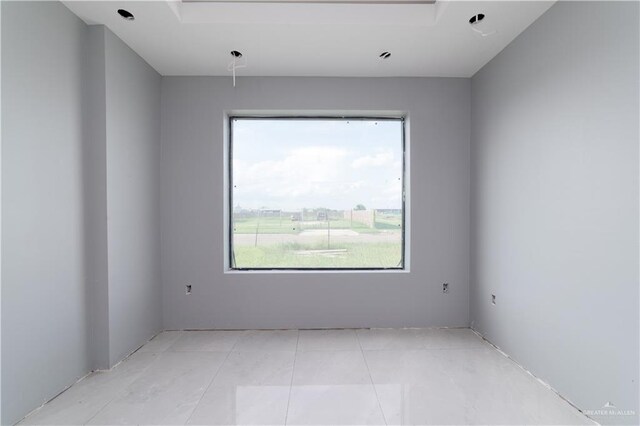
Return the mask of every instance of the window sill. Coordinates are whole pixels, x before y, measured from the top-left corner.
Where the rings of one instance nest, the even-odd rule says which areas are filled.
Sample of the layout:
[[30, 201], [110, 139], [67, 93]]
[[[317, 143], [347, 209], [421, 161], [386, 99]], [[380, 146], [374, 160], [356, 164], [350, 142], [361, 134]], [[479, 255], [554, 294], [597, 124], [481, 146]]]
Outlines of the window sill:
[[254, 270], [225, 269], [224, 274], [300, 274], [382, 274], [403, 274], [410, 273], [410, 269], [406, 268], [404, 269], [368, 269], [358, 270], [354, 269], [336, 270], [322, 270], [318, 269], [314, 270], [306, 270], [300, 269], [296, 270], [288, 269], [276, 269]]

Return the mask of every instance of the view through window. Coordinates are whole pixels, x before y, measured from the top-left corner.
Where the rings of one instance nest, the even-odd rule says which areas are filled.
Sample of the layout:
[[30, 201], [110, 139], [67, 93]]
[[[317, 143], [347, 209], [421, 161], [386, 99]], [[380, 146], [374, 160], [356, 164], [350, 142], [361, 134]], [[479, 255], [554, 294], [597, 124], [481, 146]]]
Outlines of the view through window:
[[403, 119], [255, 118], [232, 117], [231, 122], [230, 161], [230, 264], [233, 269], [402, 269], [404, 265], [404, 125]]

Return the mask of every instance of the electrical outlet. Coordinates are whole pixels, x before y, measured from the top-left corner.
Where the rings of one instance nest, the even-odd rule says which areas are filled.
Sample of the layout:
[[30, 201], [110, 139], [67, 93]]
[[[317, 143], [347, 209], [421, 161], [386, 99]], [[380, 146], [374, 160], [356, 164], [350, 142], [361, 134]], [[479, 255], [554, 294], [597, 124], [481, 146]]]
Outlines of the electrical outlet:
[[491, 302], [494, 306], [496, 303], [496, 297], [493, 293], [491, 296]]
[[185, 287], [185, 294], [187, 295], [191, 295], [192, 291], [192, 286], [191, 284], [187, 284]]
[[449, 283], [443, 283], [442, 290], [443, 293], [445, 294], [449, 293]]

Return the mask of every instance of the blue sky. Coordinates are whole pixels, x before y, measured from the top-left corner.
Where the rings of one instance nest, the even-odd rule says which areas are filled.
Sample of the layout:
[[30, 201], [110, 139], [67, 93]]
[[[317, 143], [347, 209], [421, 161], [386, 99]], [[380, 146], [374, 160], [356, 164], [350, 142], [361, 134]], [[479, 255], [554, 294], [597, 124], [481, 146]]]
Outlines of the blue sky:
[[305, 208], [324, 207], [334, 209], [349, 209], [361, 203], [368, 208], [401, 208], [402, 168], [402, 123], [398, 120], [340, 120], [278, 119], [250, 120], [237, 119], [233, 124], [233, 154], [234, 206], [245, 208], [260, 208], [281, 209], [290, 211]]

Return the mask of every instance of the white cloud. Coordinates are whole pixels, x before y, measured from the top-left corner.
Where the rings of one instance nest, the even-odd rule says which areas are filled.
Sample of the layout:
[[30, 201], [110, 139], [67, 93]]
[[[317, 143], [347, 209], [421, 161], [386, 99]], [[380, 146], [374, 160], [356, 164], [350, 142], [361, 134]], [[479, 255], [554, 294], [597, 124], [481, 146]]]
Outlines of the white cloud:
[[315, 194], [330, 194], [336, 190], [344, 187], [343, 183], [345, 178], [340, 172], [346, 168], [346, 161], [347, 151], [343, 149], [334, 147], [319, 147], [315, 146], [291, 150], [288, 155], [281, 160], [267, 160], [249, 164], [239, 161], [234, 161], [234, 184], [243, 192], [256, 192], [275, 197], [294, 197]]
[[367, 167], [374, 167], [387, 166], [392, 164], [394, 159], [393, 153], [390, 151], [384, 151], [373, 155], [369, 155], [357, 158], [351, 164], [353, 168], [357, 169]]
[[[305, 207], [349, 208], [359, 203], [384, 208], [398, 205], [401, 194], [401, 183], [394, 181], [402, 165], [388, 151], [354, 159], [353, 152], [341, 147], [331, 146], [311, 146], [287, 150], [282, 158], [277, 158], [277, 153], [265, 152], [263, 160], [247, 161], [234, 156], [234, 202], [246, 208], [278, 208], [291, 209]], [[360, 166], [352, 168], [357, 161]], [[364, 167], [365, 163], [374, 167]], [[387, 167], [381, 171], [380, 166]]]

